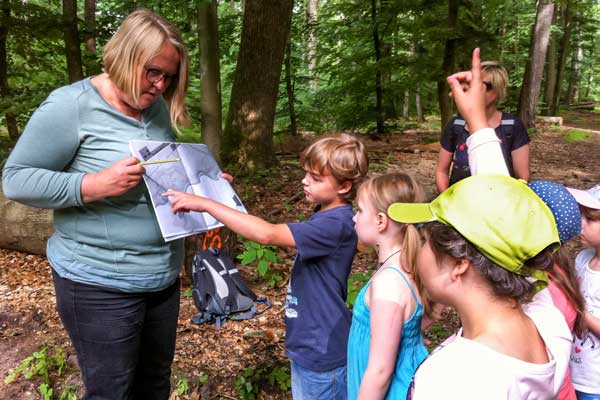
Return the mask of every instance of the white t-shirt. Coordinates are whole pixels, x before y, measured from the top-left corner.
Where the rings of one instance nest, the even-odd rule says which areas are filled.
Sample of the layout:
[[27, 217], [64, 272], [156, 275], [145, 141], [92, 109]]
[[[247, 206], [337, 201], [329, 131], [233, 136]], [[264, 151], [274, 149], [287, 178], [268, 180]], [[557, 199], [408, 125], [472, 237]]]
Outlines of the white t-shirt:
[[[589, 332], [584, 338], [575, 337], [572, 349], [570, 364], [571, 374], [573, 384], [576, 390], [592, 394], [600, 394], [600, 338]], [[585, 249], [578, 254], [575, 261], [575, 270], [580, 284], [580, 288], [586, 303], [586, 309], [595, 317], [600, 318], [600, 271], [594, 271], [589, 268], [589, 263], [595, 255], [595, 249]]]
[[453, 341], [431, 355], [416, 372], [413, 400], [449, 399], [474, 400], [541, 399], [545, 400], [555, 398], [565, 377], [568, 364], [571, 342], [571, 334], [562, 315], [555, 307], [550, 307], [542, 301], [535, 301], [523, 307], [525, 312], [534, 322], [546, 346], [550, 362], [543, 364], [537, 364], [525, 362], [498, 352], [478, 342], [462, 337], [460, 330]]

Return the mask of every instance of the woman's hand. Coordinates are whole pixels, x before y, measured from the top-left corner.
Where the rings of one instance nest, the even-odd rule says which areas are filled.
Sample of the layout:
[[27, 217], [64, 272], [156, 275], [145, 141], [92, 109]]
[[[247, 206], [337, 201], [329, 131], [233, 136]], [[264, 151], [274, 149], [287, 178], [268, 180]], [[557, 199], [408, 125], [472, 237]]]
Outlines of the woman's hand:
[[122, 195], [138, 185], [145, 171], [144, 167], [139, 164], [139, 160], [132, 156], [118, 161], [107, 168], [95, 174], [86, 174], [83, 178], [81, 189], [82, 198], [85, 203], [96, 201], [104, 198]]
[[[452, 96], [462, 117], [466, 120], [470, 132], [473, 133], [483, 128], [487, 128], [488, 124], [485, 112], [485, 97], [486, 89], [481, 78], [481, 72], [480, 51], [477, 47], [473, 52], [472, 59], [472, 67], [471, 71], [463, 71], [452, 75], [447, 78], [448, 83], [452, 91]], [[465, 90], [465, 84], [469, 86]]]

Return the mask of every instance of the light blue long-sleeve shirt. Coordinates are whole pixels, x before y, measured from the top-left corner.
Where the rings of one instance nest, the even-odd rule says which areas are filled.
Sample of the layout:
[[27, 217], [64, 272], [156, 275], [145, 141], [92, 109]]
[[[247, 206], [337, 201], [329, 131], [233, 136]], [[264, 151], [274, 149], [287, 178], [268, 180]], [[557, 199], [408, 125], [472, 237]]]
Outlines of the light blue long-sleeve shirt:
[[100, 95], [89, 78], [57, 89], [35, 111], [3, 169], [3, 189], [6, 197], [30, 206], [54, 209], [55, 232], [47, 243], [47, 255], [52, 266], [61, 277], [76, 281], [134, 292], [161, 290], [172, 283], [177, 277], [183, 256], [183, 244], [181, 240], [166, 243], [162, 236], [147, 192], [143, 183], [123, 195], [88, 203], [83, 202], [81, 194], [82, 178], [87, 173], [97, 173], [115, 162], [130, 156], [128, 142], [133, 139], [173, 141], [173, 133], [166, 104], [162, 98], [143, 111], [141, 122], [112, 108]]

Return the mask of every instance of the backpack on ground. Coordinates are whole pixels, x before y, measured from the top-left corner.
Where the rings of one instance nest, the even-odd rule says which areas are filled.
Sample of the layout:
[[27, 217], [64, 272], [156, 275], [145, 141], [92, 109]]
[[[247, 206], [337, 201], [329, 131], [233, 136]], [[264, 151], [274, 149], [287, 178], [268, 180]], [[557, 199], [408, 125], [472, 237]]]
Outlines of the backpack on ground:
[[[256, 296], [241, 277], [231, 257], [215, 248], [210, 248], [205, 251], [199, 251], [194, 255], [192, 272], [193, 286], [192, 295], [194, 303], [200, 313], [191, 318], [194, 323], [199, 324], [214, 321], [217, 328], [221, 327], [227, 319], [236, 320], [249, 319], [271, 307], [271, 304], [267, 298]], [[259, 313], [254, 303], [265, 304], [266, 308]]]

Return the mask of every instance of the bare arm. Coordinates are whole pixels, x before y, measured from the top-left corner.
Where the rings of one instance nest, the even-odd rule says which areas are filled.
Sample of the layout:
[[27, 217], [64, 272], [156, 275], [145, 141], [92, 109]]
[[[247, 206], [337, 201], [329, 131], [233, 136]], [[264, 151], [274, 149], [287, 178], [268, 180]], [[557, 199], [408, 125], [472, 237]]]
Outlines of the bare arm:
[[526, 180], [524, 181], [529, 181], [530, 175], [530, 145], [526, 144], [511, 152], [513, 168], [516, 178]]
[[600, 338], [600, 318], [597, 317], [593, 315], [589, 312], [585, 312], [584, 316], [585, 320], [585, 322], [588, 328], [596, 337]]
[[359, 389], [358, 400], [366, 400], [383, 399], [387, 393], [395, 367], [401, 339], [406, 303], [401, 303], [387, 299], [385, 295], [378, 297], [377, 291], [387, 291], [393, 284], [398, 291], [397, 279], [389, 280], [382, 276], [379, 282], [375, 279], [370, 288], [370, 316], [371, 332], [368, 364]]
[[443, 148], [440, 148], [436, 170], [435, 176], [436, 180], [436, 184], [440, 193], [446, 190], [449, 186], [449, 176], [450, 166], [452, 161], [453, 153], [450, 152]]
[[207, 212], [230, 229], [243, 237], [256, 242], [267, 245], [294, 247], [296, 246], [295, 241], [289, 227], [285, 224], [272, 224], [256, 216], [250, 215], [231, 208], [213, 200], [187, 193], [179, 192], [170, 190], [163, 194], [163, 196], [172, 196], [171, 202], [174, 213], [192, 211]]

